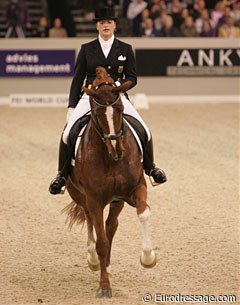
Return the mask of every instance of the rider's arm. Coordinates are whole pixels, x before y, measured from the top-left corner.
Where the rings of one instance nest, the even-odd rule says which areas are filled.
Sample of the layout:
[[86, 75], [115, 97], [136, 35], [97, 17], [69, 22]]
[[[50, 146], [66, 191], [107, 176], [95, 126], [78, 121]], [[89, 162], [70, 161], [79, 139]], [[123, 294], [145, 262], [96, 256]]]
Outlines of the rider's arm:
[[80, 98], [81, 94], [81, 88], [83, 84], [84, 80], [86, 76], [86, 58], [84, 45], [83, 45], [78, 55], [75, 66], [74, 75], [71, 85], [69, 98], [69, 102], [68, 107], [71, 108], [75, 108]]

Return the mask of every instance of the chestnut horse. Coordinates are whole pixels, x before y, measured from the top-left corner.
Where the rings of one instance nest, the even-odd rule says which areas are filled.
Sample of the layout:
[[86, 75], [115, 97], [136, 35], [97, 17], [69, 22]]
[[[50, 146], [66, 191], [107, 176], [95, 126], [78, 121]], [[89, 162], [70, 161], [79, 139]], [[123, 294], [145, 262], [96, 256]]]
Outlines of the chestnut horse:
[[[126, 92], [131, 82], [126, 82], [117, 88], [112, 79], [103, 67], [97, 67], [96, 72], [96, 78], [91, 89], [82, 88], [90, 98], [91, 112], [91, 118], [82, 136], [77, 152], [75, 163], [67, 183], [67, 190], [74, 201], [64, 209], [67, 213], [70, 227], [75, 223], [80, 223], [85, 220], [87, 221], [88, 235], [88, 265], [91, 270], [100, 270], [100, 282], [96, 297], [111, 297], [112, 295], [109, 278], [111, 248], [113, 238], [118, 226], [118, 217], [126, 202], [136, 209], [138, 217], [143, 227], [143, 240], [140, 261], [143, 266], [149, 268], [156, 264], [156, 256], [151, 244], [149, 225], [150, 209], [147, 203], [147, 187], [143, 172], [143, 167], [141, 163], [141, 154], [136, 141], [130, 129], [123, 118], [123, 105], [120, 92]], [[104, 225], [103, 209], [110, 203], [108, 216]], [[94, 228], [96, 235], [96, 242], [94, 234]]]

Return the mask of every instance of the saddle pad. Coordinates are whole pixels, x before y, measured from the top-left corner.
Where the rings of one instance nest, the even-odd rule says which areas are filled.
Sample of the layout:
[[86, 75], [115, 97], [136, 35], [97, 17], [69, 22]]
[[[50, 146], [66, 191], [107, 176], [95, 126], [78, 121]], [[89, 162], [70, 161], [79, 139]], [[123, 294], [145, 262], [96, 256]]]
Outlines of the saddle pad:
[[[143, 148], [141, 144], [141, 142], [136, 132], [132, 126], [124, 119], [125, 122], [128, 126], [132, 132], [135, 138], [141, 152], [141, 162], [143, 162]], [[85, 125], [81, 130], [77, 139], [75, 146], [75, 158], [73, 159], [72, 160], [72, 166], [76, 165], [75, 164], [75, 160], [77, 152], [78, 148], [80, 144], [81, 138], [85, 129], [87, 125]]]

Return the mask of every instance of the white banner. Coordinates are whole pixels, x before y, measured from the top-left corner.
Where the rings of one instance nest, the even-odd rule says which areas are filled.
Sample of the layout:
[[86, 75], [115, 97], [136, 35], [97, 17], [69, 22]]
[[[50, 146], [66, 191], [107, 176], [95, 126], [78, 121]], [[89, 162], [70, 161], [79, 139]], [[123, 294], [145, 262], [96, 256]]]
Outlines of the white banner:
[[15, 107], [54, 107], [58, 106], [67, 107], [68, 103], [68, 95], [66, 94], [11, 94], [9, 97], [10, 106]]

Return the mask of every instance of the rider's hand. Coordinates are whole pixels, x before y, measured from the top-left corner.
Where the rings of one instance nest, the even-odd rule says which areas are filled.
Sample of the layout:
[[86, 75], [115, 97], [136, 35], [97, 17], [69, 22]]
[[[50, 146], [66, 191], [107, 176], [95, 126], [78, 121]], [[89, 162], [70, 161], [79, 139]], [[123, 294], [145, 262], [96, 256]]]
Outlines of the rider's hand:
[[69, 107], [68, 110], [66, 118], [66, 122], [68, 123], [70, 117], [74, 109], [74, 108]]

